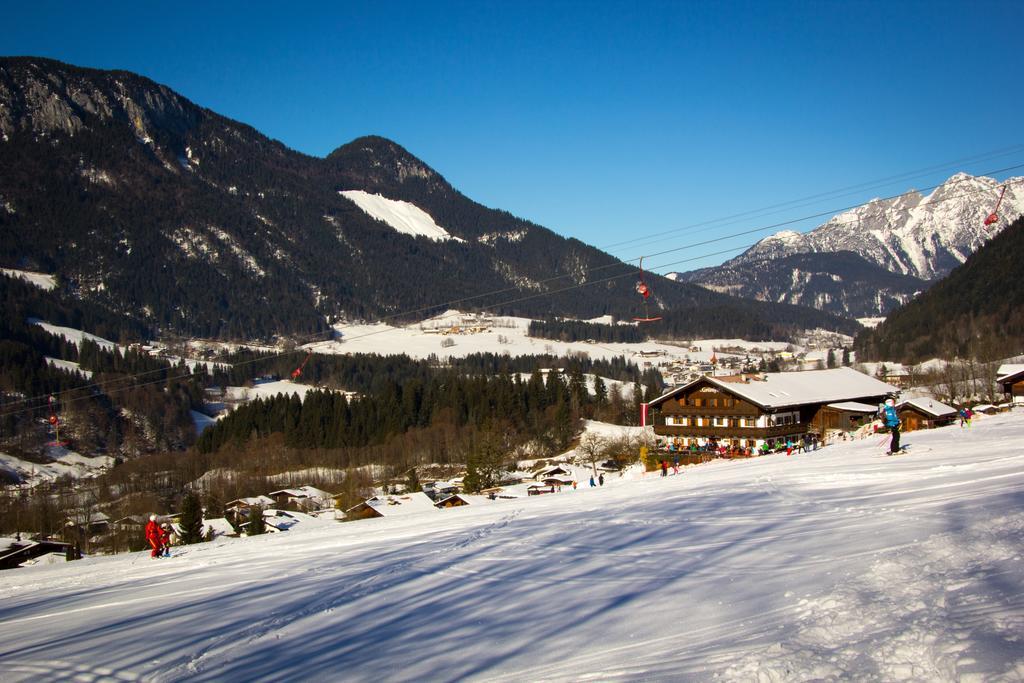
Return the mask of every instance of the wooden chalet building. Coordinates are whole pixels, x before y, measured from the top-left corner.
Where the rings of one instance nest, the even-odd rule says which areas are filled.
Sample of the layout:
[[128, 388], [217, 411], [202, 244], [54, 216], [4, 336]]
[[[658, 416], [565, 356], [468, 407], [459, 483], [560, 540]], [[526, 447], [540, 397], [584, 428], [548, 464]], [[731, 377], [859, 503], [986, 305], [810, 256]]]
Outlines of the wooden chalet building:
[[660, 440], [679, 441], [684, 448], [701, 449], [711, 444], [728, 448], [759, 448], [766, 443], [771, 447], [790, 438], [794, 440], [813, 434], [826, 441], [838, 433], [851, 431], [874, 418], [879, 403], [898, 392], [895, 387], [846, 367], [826, 370], [749, 375], [705, 376], [667, 392], [642, 408], [642, 424], [652, 426]]
[[1024, 364], [1005, 364], [998, 369], [998, 376], [996, 380], [1001, 386], [1009, 401], [1015, 404], [1024, 404]]
[[949, 425], [957, 419], [958, 413], [957, 409], [930, 398], [915, 398], [900, 402], [897, 406], [897, 411], [903, 425], [902, 429], [906, 432]]

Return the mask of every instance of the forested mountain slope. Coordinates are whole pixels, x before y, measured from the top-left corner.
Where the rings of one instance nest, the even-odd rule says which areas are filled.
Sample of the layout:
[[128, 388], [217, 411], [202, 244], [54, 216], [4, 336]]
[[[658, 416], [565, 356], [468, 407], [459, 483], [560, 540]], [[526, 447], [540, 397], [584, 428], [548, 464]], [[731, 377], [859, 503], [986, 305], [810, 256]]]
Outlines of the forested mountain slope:
[[887, 359], [914, 362], [937, 356], [947, 358], [970, 357], [988, 360], [1020, 354], [1024, 347], [1024, 220], [1019, 218], [921, 296], [894, 312], [877, 328], [863, 332], [856, 340], [858, 354], [861, 359]]
[[[166, 87], [129, 72], [84, 69], [41, 58], [0, 58], [0, 259], [0, 265], [58, 274], [64, 291], [135, 318], [157, 332], [169, 331], [194, 336], [241, 339], [318, 336], [336, 318], [425, 317], [451, 301], [466, 309], [488, 306], [505, 314], [588, 318], [609, 314], [629, 319], [637, 310], [634, 269], [589, 246], [504, 212], [482, 206], [461, 195], [438, 173], [393, 142], [377, 137], [359, 138], [322, 159], [300, 154], [246, 126], [196, 105]], [[741, 331], [746, 323], [763, 330], [765, 321], [784, 321], [771, 327], [782, 334], [792, 326], [852, 330], [848, 323], [816, 311], [736, 304], [736, 299], [651, 275], [657, 308], [667, 310], [713, 307]], [[357, 190], [416, 205], [452, 238], [436, 240], [401, 233], [371, 216], [344, 193]], [[705, 331], [693, 325], [686, 333], [694, 337]]]

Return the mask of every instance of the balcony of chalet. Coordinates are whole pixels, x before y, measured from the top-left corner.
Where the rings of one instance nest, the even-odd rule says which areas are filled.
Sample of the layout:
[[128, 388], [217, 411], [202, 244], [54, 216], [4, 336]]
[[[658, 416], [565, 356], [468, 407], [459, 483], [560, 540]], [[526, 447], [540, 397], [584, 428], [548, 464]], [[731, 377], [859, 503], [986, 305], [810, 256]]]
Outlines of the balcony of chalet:
[[742, 439], [763, 439], [783, 437], [804, 434], [811, 431], [811, 422], [795, 422], [793, 423], [767, 427], [725, 426], [695, 426], [691, 425], [661, 424], [655, 425], [654, 430], [658, 436], [699, 438], [715, 437], [719, 439], [737, 438]]

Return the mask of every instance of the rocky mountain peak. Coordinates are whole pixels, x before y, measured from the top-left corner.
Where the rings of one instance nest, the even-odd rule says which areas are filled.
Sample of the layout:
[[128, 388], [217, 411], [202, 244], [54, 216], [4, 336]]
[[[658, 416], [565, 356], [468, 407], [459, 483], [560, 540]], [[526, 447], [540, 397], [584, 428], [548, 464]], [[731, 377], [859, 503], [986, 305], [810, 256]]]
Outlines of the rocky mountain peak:
[[[807, 302], [828, 300], [828, 310], [858, 315], [886, 313], [893, 305], [906, 301], [923, 283], [943, 277], [1024, 211], [1024, 178], [1011, 178], [1002, 182], [961, 172], [950, 177], [926, 196], [914, 189], [892, 198], [875, 198], [862, 205], [836, 215], [807, 234], [785, 231], [768, 236], [740, 255], [719, 266], [680, 275], [682, 280], [762, 299]], [[847, 281], [850, 275], [837, 271], [840, 264], [849, 269], [849, 256], [853, 254], [868, 262], [855, 268], [862, 284], [839, 294], [826, 280]], [[891, 281], [886, 292], [875, 291], [866, 284], [871, 279], [879, 281], [879, 275], [866, 269], [867, 264], [909, 279]], [[829, 289], [814, 281], [800, 283], [789, 256], [809, 255], [799, 263], [802, 270], [817, 272]], [[1003, 186], [1007, 190], [999, 211], [1001, 220], [994, 226], [984, 226], [984, 218], [993, 210]], [[837, 262], [836, 255], [848, 254]]]
[[88, 127], [113, 120], [130, 123], [139, 138], [149, 137], [149, 131], [156, 129], [181, 133], [195, 126], [200, 112], [199, 108], [166, 87], [134, 74], [116, 71], [103, 71], [72, 66], [43, 58], [0, 58], [0, 133], [10, 136], [20, 133], [46, 135], [58, 133], [73, 135]]

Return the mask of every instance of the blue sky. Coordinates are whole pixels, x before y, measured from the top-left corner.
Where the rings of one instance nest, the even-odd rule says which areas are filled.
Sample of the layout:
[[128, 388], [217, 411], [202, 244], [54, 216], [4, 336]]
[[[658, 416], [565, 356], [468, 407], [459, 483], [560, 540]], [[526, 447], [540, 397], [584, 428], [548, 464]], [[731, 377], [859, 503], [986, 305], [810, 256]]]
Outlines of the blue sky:
[[[1019, 29], [1024, 23], [1024, 1], [1000, 2], [538, 2], [208, 3], [214, 7], [185, 3], [24, 3], [6, 9], [0, 32], [0, 54], [48, 56], [81, 66], [128, 69], [164, 83], [197, 103], [247, 124], [299, 151], [320, 156], [360, 135], [382, 134], [409, 149], [471, 198], [629, 258], [762, 227], [941, 182], [958, 169], [980, 174], [1024, 163], [1024, 133], [1019, 123], [1024, 97]], [[738, 249], [777, 229], [766, 229], [753, 235], [677, 252], [645, 264], [678, 271], [723, 261], [729, 254], [705, 256], [724, 249]], [[757, 209], [867, 183], [869, 187], [766, 215]], [[808, 231], [824, 218], [786, 226]], [[1024, 175], [1021, 168], [995, 176]], [[741, 220], [720, 219], [751, 211]]]

